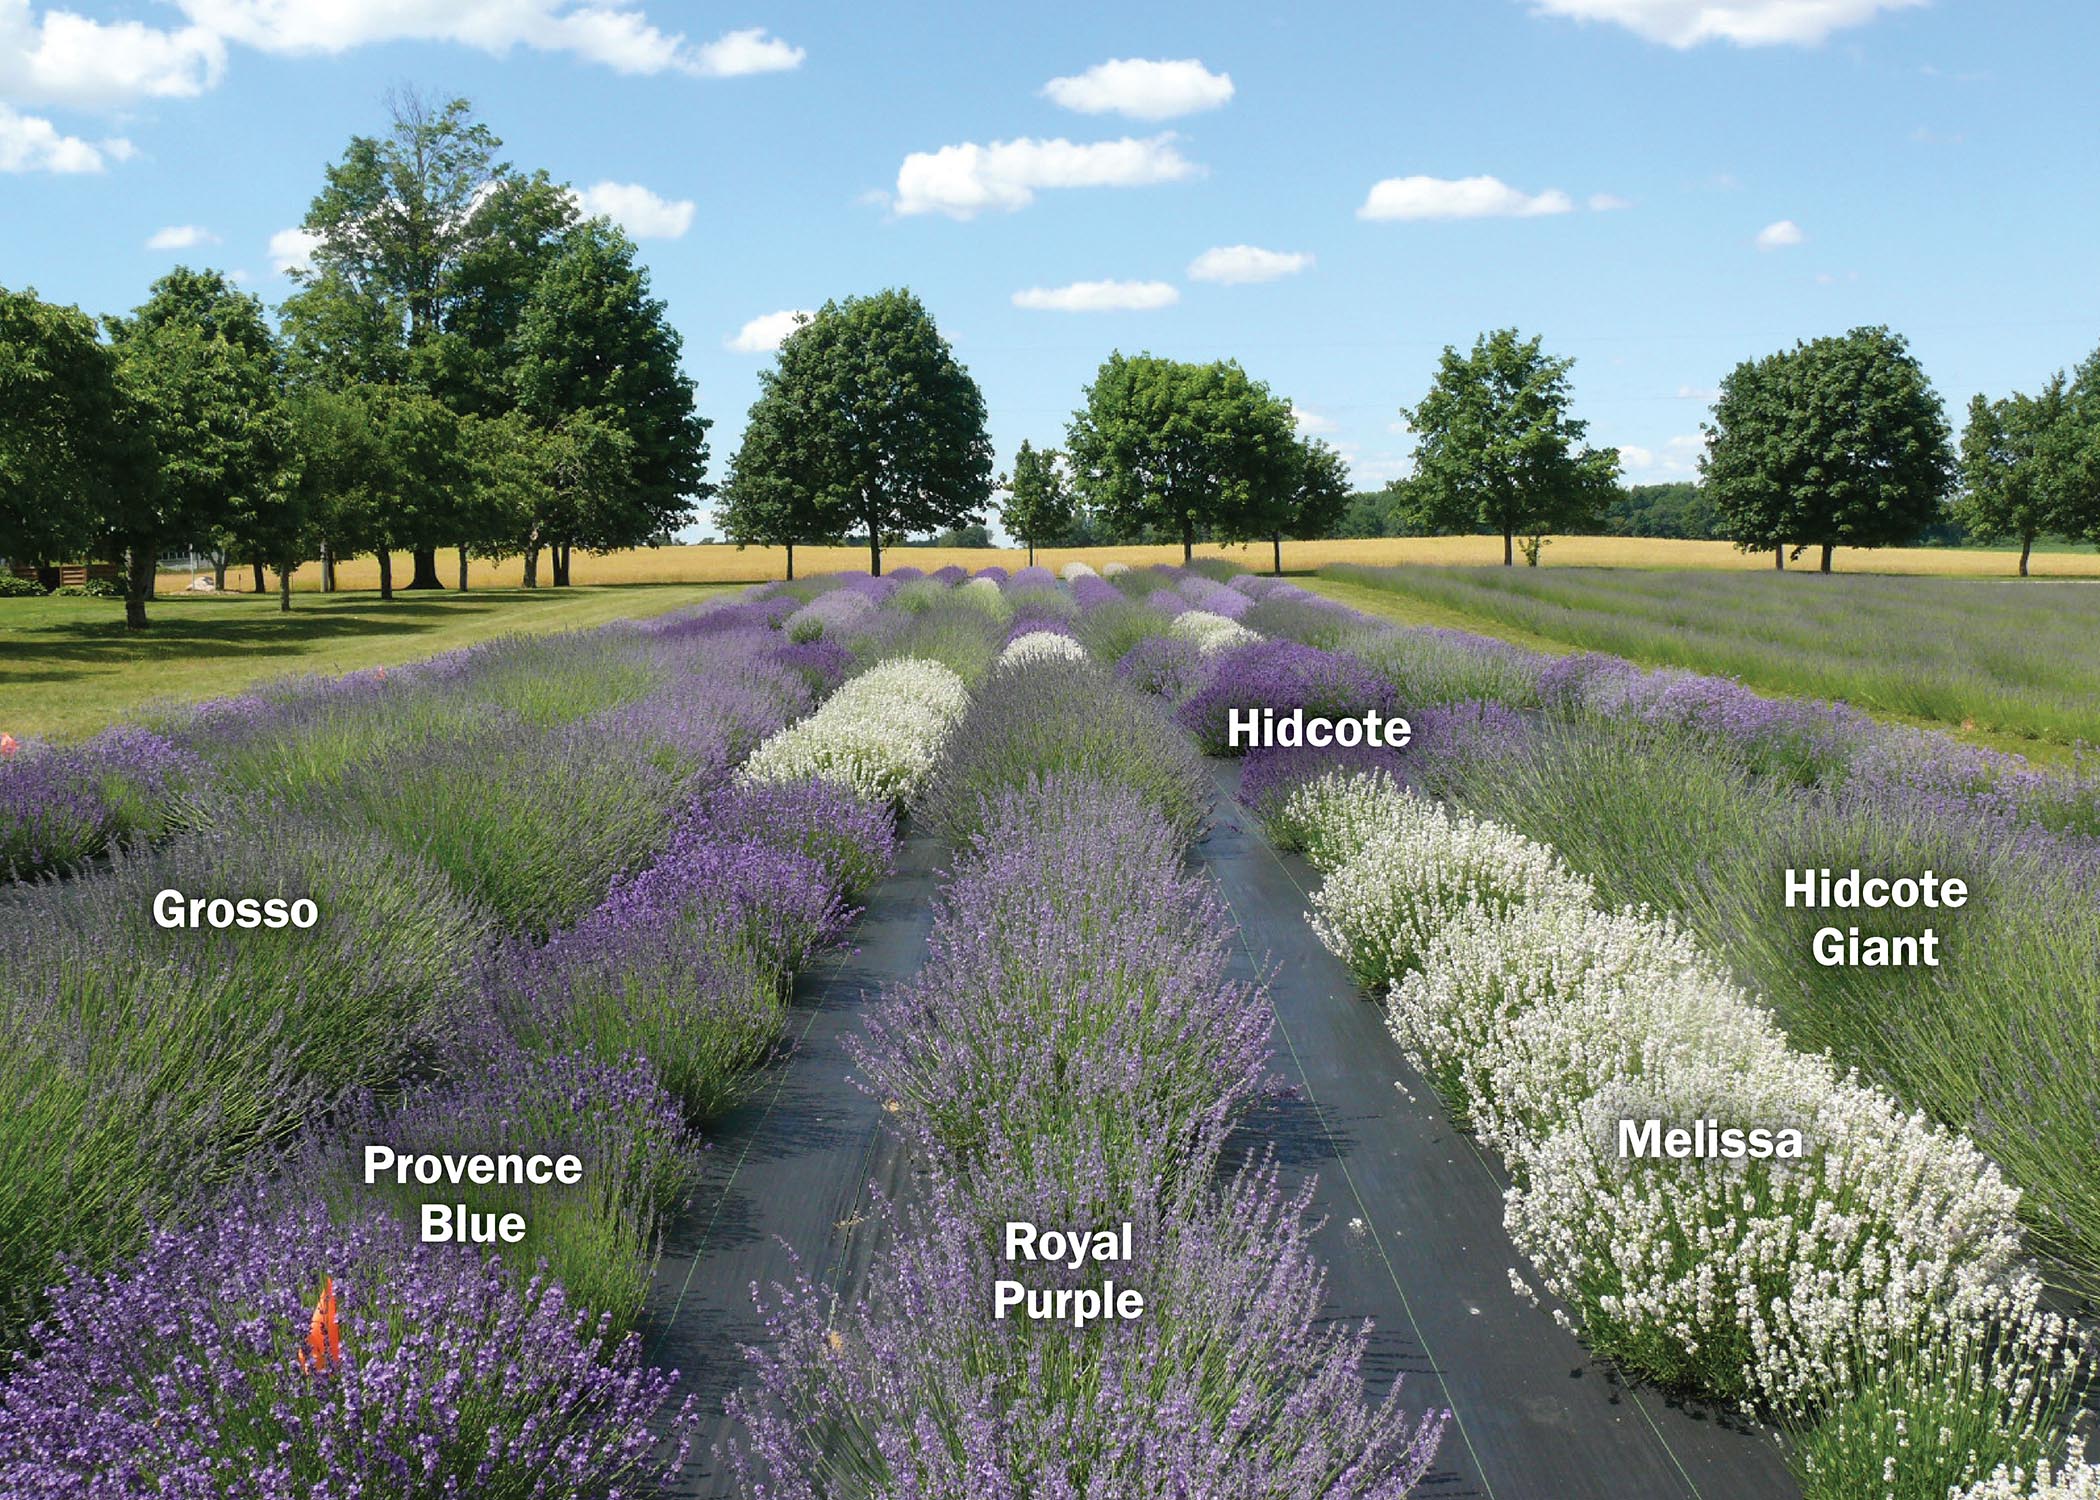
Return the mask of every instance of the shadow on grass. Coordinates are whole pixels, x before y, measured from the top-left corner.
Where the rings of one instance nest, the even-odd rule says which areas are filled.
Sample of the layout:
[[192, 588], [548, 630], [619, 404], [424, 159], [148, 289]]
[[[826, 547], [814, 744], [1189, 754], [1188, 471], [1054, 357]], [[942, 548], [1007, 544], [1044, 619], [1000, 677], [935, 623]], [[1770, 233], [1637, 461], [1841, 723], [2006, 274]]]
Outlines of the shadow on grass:
[[571, 602], [602, 592], [638, 593], [684, 587], [677, 584], [596, 585], [590, 591], [498, 589], [407, 595], [386, 603], [373, 594], [320, 596], [296, 594], [292, 612], [278, 613], [272, 600], [254, 595], [159, 601], [149, 607], [149, 628], [143, 632], [126, 629], [119, 604], [112, 602], [108, 618], [63, 620], [42, 624], [13, 625], [0, 610], [0, 631], [8, 638], [14, 660], [0, 666], [0, 684], [61, 683], [127, 666], [164, 661], [283, 656], [294, 662], [301, 653], [345, 641], [436, 633], [447, 621], [479, 618], [497, 610], [532, 610]]

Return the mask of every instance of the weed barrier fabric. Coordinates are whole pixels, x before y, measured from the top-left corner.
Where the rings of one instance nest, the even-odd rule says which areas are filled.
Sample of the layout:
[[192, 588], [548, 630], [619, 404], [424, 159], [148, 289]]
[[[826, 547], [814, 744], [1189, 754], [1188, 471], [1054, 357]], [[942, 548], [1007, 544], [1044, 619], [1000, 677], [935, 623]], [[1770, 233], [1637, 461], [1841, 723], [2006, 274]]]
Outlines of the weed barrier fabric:
[[848, 937], [850, 947], [799, 974], [790, 1019], [791, 1053], [763, 1076], [753, 1097], [708, 1127], [709, 1163], [689, 1209], [669, 1227], [651, 1298], [644, 1352], [650, 1363], [680, 1370], [679, 1392], [696, 1394], [707, 1416], [676, 1492], [696, 1499], [734, 1494], [733, 1477], [713, 1453], [734, 1431], [722, 1402], [747, 1379], [742, 1345], [765, 1342], [766, 1332], [753, 1303], [752, 1288], [793, 1280], [792, 1245], [808, 1275], [847, 1303], [858, 1296], [873, 1248], [870, 1186], [899, 1195], [909, 1166], [894, 1136], [882, 1128], [880, 1104], [854, 1085], [844, 1039], [859, 1028], [859, 1011], [885, 987], [916, 972], [926, 956], [936, 872], [944, 846], [921, 836], [901, 840], [896, 873], [878, 885]]
[[1242, 1127], [1247, 1148], [1274, 1147], [1288, 1177], [1318, 1176], [1314, 1210], [1328, 1221], [1317, 1240], [1329, 1271], [1328, 1297], [1334, 1317], [1375, 1321], [1373, 1379], [1400, 1374], [1409, 1407], [1447, 1406], [1454, 1412], [1434, 1469], [1416, 1492], [1433, 1500], [1476, 1495], [1506, 1500], [1798, 1500], [1800, 1493], [1773, 1438], [1739, 1416], [1625, 1384], [1538, 1307], [1514, 1294], [1507, 1272], [1525, 1266], [1502, 1225], [1504, 1179], [1445, 1115], [1433, 1090], [1408, 1065], [1375, 1005], [1313, 934], [1304, 914], [1317, 877], [1300, 859], [1277, 855], [1233, 801], [1239, 763], [1212, 763], [1222, 789], [1218, 824], [1195, 858], [1214, 874], [1240, 925], [1245, 965], [1269, 971], [1277, 1067], [1299, 1096], [1259, 1112]]

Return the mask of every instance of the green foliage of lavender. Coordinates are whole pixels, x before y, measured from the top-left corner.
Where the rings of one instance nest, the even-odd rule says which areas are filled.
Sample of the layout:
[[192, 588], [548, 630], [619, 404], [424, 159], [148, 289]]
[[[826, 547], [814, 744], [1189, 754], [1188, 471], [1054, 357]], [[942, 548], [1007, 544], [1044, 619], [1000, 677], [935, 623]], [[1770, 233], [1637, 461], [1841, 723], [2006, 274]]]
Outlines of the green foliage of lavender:
[[2100, 666], [2089, 646], [2100, 625], [2100, 589], [2076, 580], [2004, 580], [1599, 569], [1390, 568], [1332, 565], [1322, 575], [1425, 600], [1574, 645], [1664, 665], [1735, 677], [1769, 692], [1846, 701], [1864, 708], [2064, 742], [2100, 741]]
[[682, 795], [684, 779], [659, 763], [648, 735], [577, 724], [545, 734], [499, 716], [481, 720], [470, 732], [436, 734], [395, 745], [383, 753], [351, 764], [310, 794], [315, 810], [337, 826], [375, 828], [448, 875], [458, 889], [488, 908], [507, 929], [540, 938], [584, 915], [621, 875], [641, 867], [664, 845]]
[[1119, 598], [1096, 605], [1084, 611], [1074, 626], [1077, 637], [1095, 659], [1105, 665], [1114, 665], [1143, 640], [1164, 636], [1170, 622], [1161, 612], [1133, 599]]
[[905, 658], [926, 659], [950, 668], [966, 683], [973, 686], [985, 677], [998, 653], [1003, 632], [998, 622], [981, 610], [967, 604], [943, 603], [909, 615], [883, 614], [875, 625], [847, 643], [855, 655], [857, 672], [890, 660]]
[[[488, 1222], [508, 1212], [520, 1215], [526, 1232], [518, 1244], [485, 1246], [523, 1278], [541, 1270], [615, 1338], [631, 1330], [640, 1315], [655, 1264], [658, 1224], [683, 1203], [698, 1177], [698, 1141], [685, 1124], [677, 1101], [639, 1057], [610, 1064], [585, 1055], [536, 1055], [503, 1049], [470, 1075], [419, 1091], [391, 1106], [369, 1101], [332, 1121], [284, 1176], [284, 1212], [296, 1214], [296, 1200], [312, 1196], [328, 1203], [338, 1222], [355, 1222], [370, 1211], [390, 1212], [415, 1229], [426, 1204], [462, 1205]], [[363, 1151], [376, 1143], [402, 1154], [573, 1154], [580, 1160], [580, 1180], [573, 1184], [365, 1182]]]
[[[1699, 732], [1644, 721], [1553, 720], [1487, 775], [1468, 774], [1463, 761], [1447, 766], [1441, 789], [1480, 813], [1546, 842], [1595, 880], [1604, 901], [1646, 903], [1675, 914], [1762, 991], [1800, 1047], [1829, 1051], [1943, 1122], [1968, 1131], [2026, 1193], [2022, 1212], [2033, 1244], [2054, 1259], [2053, 1271], [2080, 1292], [2100, 1291], [2100, 1187], [2093, 1122], [2100, 1117], [2100, 907], [2092, 864], [2044, 841], [1997, 838], [1947, 808], [1897, 798], [1858, 802], [1760, 777], [1717, 755]], [[1825, 912], [1784, 906], [1784, 870], [1821, 867], [1893, 876], [1933, 871], [1967, 880], [1971, 894], [1961, 910]], [[1825, 967], [1814, 960], [1810, 939], [1825, 924], [1891, 936], [1936, 926], [1945, 952], [1939, 967]]]
[[1207, 819], [1213, 795], [1211, 782], [1195, 752], [1156, 700], [1131, 689], [1090, 660], [1046, 659], [1004, 666], [980, 687], [965, 718], [948, 740], [933, 779], [913, 810], [921, 825], [951, 845], [964, 846], [984, 828], [989, 809], [1004, 794], [1043, 776], [1068, 777], [1132, 791], [1186, 844], [1199, 835]]
[[2095, 1391], [2100, 1352], [2054, 1317], [2031, 1314], [2021, 1326], [1960, 1328], [1952, 1337], [1901, 1341], [1878, 1366], [1857, 1371], [1848, 1396], [1833, 1405], [1816, 1425], [1794, 1435], [1787, 1451], [1806, 1500], [1857, 1500], [1865, 1495], [1900, 1500], [1942, 1500], [1988, 1478], [2002, 1466], [2032, 1474], [2041, 1461], [2060, 1458], [2065, 1433]]
[[[12, 1332], [63, 1256], [97, 1267], [136, 1244], [147, 1223], [253, 1166], [344, 1097], [395, 1082], [437, 1048], [465, 999], [461, 980], [486, 938], [485, 920], [434, 871], [371, 835], [286, 818], [118, 856], [95, 880], [31, 885], [0, 894], [0, 1046], [9, 1058], [0, 1087], [0, 1332]], [[307, 932], [161, 930], [150, 913], [161, 890], [312, 898], [321, 916]]]

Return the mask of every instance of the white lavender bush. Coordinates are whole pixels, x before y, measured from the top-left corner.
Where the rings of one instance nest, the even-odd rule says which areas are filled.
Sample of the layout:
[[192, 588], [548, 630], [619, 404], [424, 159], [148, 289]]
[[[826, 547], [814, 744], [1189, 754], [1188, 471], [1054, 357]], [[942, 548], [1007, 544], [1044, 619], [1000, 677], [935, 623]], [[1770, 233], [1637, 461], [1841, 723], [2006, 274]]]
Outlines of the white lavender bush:
[[764, 782], [816, 777], [843, 783], [868, 800], [900, 802], [915, 794], [930, 776], [944, 742], [967, 709], [970, 697], [960, 677], [944, 665], [918, 658], [900, 658], [882, 663], [843, 685], [816, 713], [768, 739], [753, 753], [740, 774], [745, 781]]

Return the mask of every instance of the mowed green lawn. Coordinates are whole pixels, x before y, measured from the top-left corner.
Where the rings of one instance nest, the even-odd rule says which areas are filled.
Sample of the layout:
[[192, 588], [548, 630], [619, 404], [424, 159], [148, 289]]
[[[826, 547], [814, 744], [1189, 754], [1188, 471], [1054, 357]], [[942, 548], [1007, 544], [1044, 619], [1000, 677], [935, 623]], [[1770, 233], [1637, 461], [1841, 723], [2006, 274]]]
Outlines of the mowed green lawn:
[[726, 591], [723, 584], [627, 584], [540, 590], [500, 589], [398, 595], [389, 603], [366, 591], [296, 595], [292, 613], [280, 614], [275, 594], [165, 595], [150, 606], [151, 629], [126, 631], [121, 601], [96, 599], [0, 599], [0, 731], [23, 737], [70, 738], [94, 732], [156, 700], [195, 700], [233, 693], [259, 681], [298, 672], [334, 673], [409, 661], [509, 633], [579, 629], [622, 617], [646, 617]]

